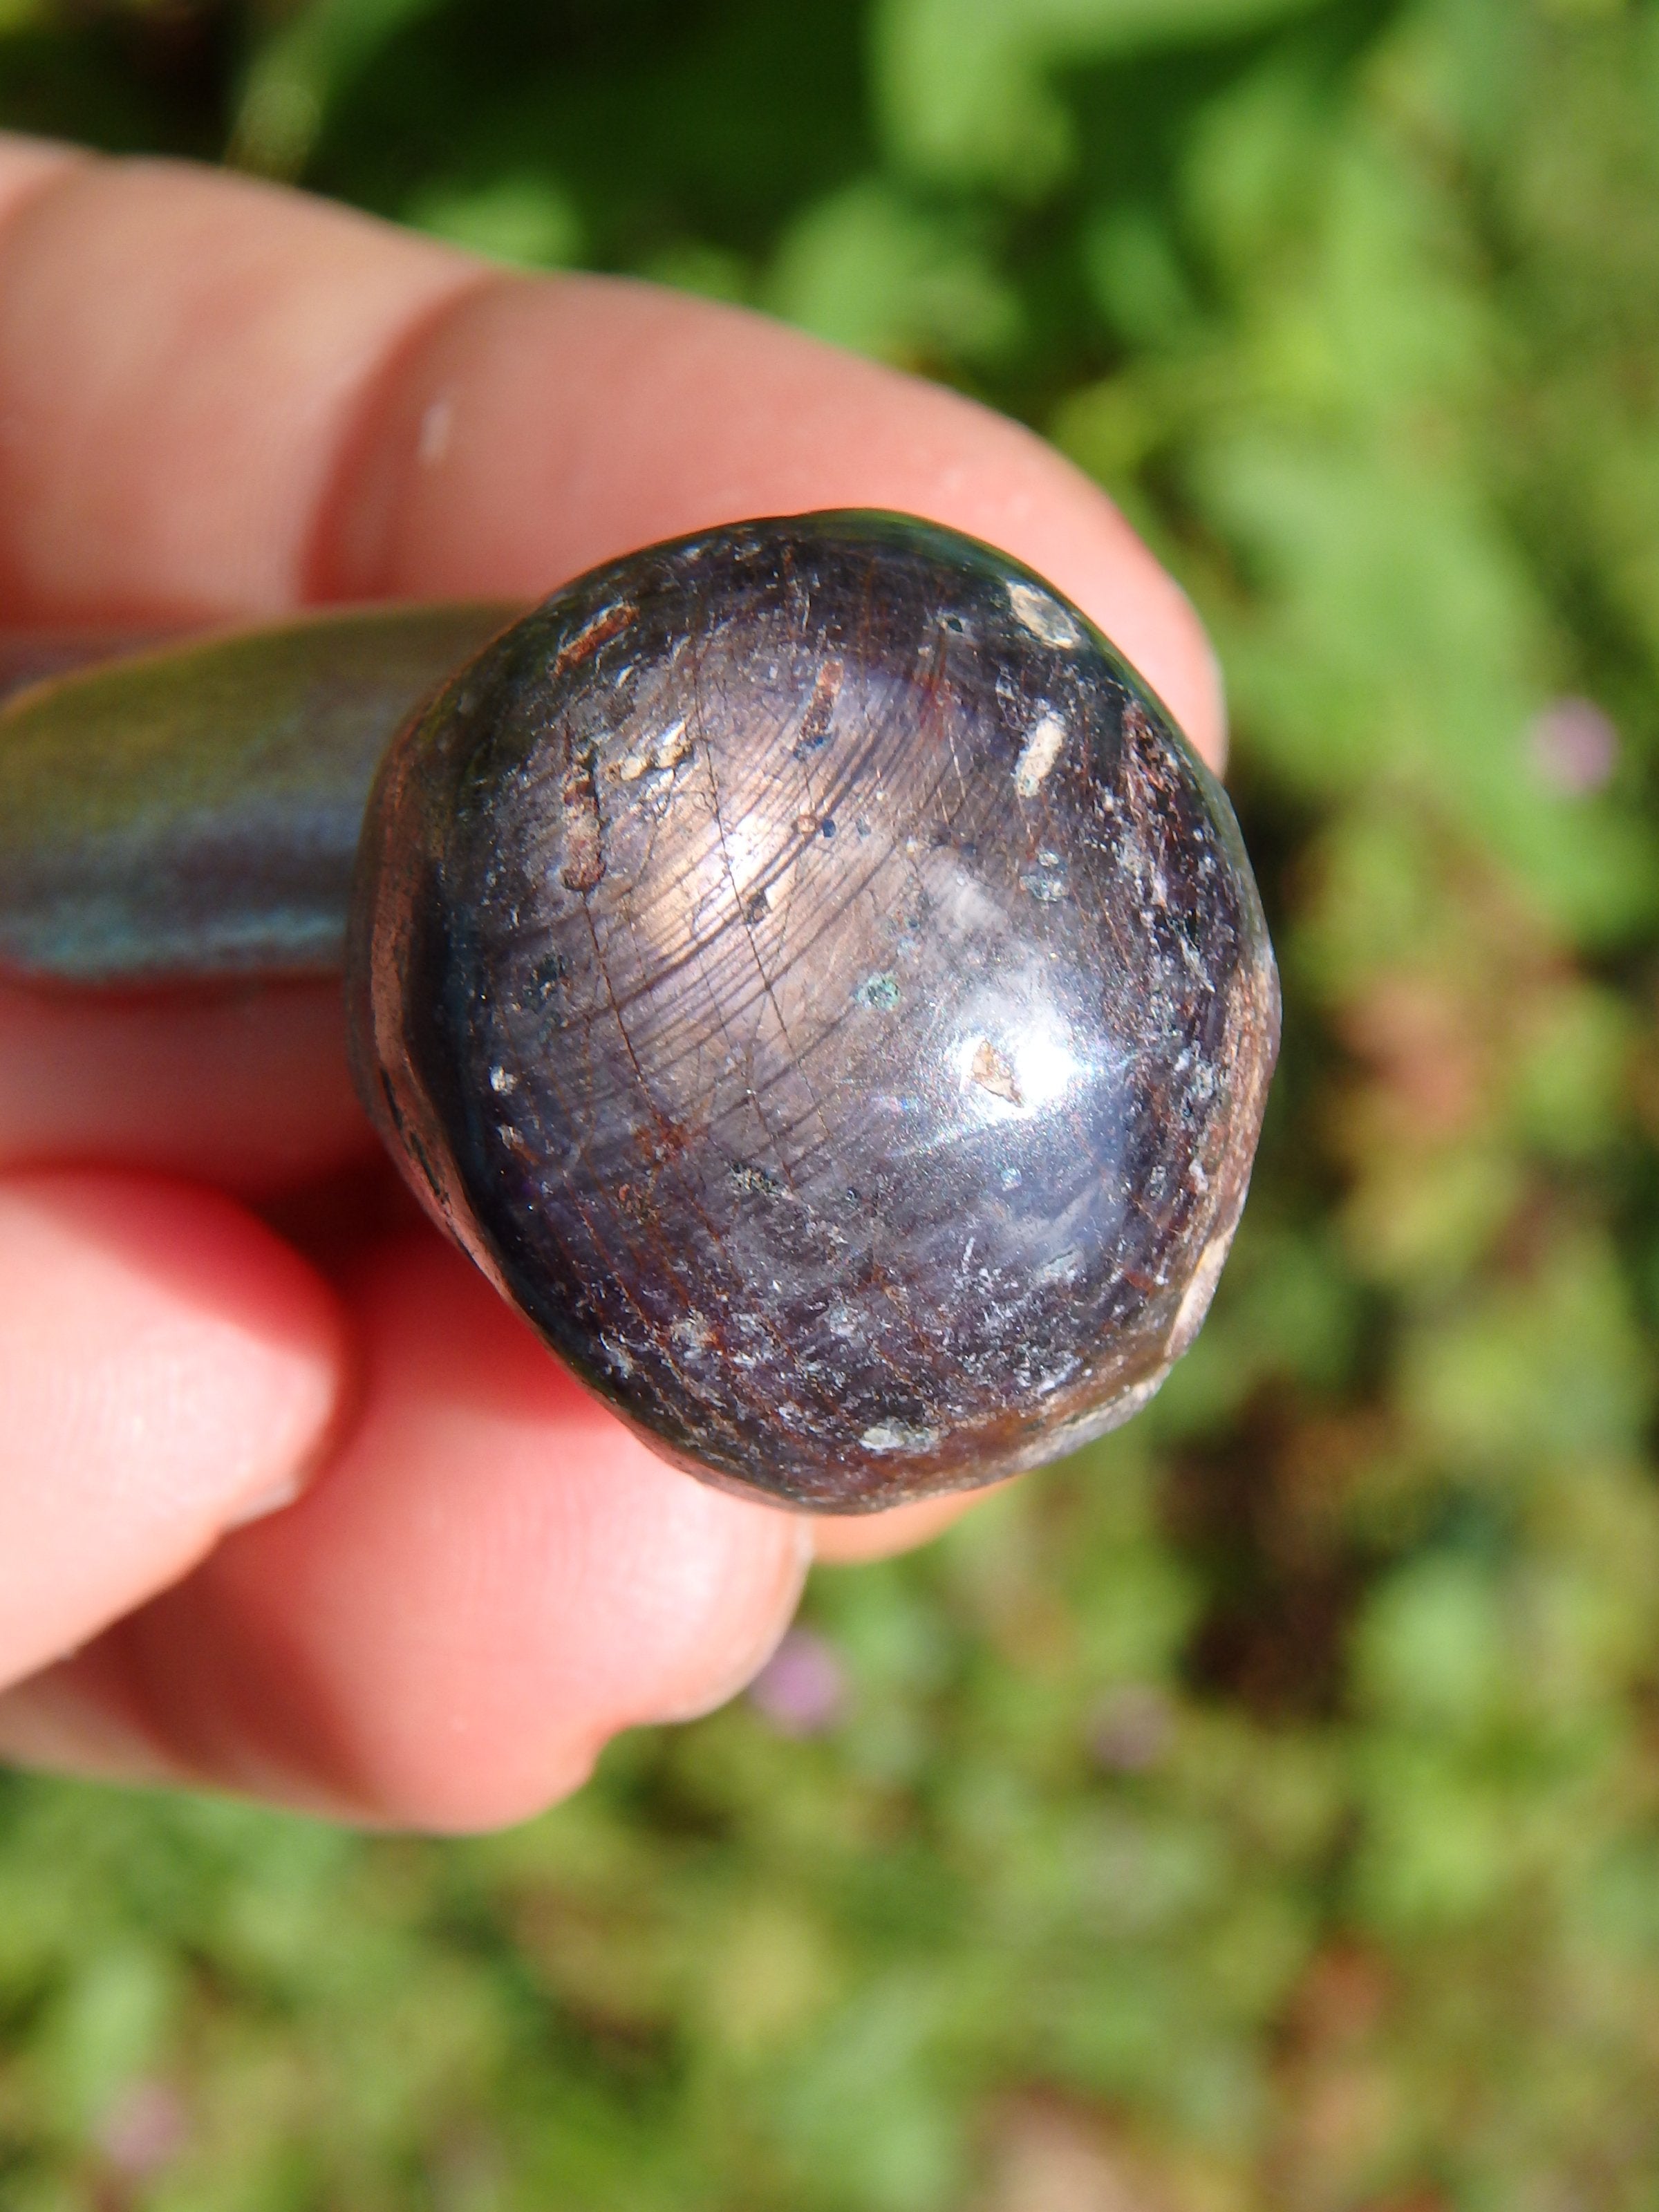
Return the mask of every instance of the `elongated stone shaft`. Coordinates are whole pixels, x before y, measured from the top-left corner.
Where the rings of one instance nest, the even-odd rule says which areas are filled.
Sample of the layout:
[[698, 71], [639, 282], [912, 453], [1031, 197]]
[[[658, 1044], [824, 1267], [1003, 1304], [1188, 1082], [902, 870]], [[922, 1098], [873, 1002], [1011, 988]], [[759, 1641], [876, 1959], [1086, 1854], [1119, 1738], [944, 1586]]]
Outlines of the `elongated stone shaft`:
[[358, 610], [314, 616], [275, 628], [155, 647], [87, 669], [74, 665], [96, 648], [89, 640], [37, 641], [0, 655], [0, 696], [15, 674], [40, 677], [0, 704], [0, 971], [47, 980], [116, 987], [199, 980], [225, 974], [330, 972], [342, 965], [349, 884], [367, 795], [392, 734], [441, 681], [513, 617], [513, 607], [465, 605]]

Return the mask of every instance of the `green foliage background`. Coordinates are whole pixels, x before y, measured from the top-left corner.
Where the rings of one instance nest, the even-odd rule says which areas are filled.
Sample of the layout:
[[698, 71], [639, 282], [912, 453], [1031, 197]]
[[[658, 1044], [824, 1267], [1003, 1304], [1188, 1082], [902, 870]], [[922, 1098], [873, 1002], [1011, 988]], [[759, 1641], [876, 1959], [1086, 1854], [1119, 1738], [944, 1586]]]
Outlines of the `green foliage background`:
[[726, 2212], [1634, 2212], [1659, 2205], [1659, 8], [1645, 0], [312, 0], [296, 9], [2, 0], [0, 119], [109, 144], [223, 155], [520, 260], [625, 269], [742, 300], [979, 393], [1032, 422], [1111, 489], [1195, 596], [1222, 649], [1237, 723], [1235, 787], [1272, 909], [1288, 997], [1287, 1044], [1254, 1197], [1210, 1327], [1153, 1410], [1104, 1446], [1001, 1498], [926, 1555], [817, 1579], [806, 1615], [848, 1684], [839, 1721], [796, 1740], [749, 1700], [696, 1727], [623, 1741], [579, 1801], [517, 1832], [475, 1843], [365, 1840], [228, 1804], [0, 1784], [0, 2202], [11, 2212], [552, 2208]]

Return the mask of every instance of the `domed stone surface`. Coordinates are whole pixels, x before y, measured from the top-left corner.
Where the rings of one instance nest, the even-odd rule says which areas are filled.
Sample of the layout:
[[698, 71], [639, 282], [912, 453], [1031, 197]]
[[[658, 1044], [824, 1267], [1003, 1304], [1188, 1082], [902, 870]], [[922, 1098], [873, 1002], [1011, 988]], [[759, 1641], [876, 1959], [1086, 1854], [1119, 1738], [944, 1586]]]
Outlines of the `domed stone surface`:
[[993, 1480], [1060, 1454], [1125, 1418], [1150, 1395], [1200, 1322], [1243, 1203], [1278, 1037], [1279, 991], [1259, 902], [1227, 799], [1140, 681], [1077, 610], [1007, 557], [941, 529], [890, 515], [836, 514], [732, 526], [635, 555], [580, 580], [513, 628], [453, 683], [392, 748], [368, 814], [353, 917], [359, 1081], [425, 1198], [562, 1358], [672, 1459], [711, 1479], [823, 1510], [860, 1510]]

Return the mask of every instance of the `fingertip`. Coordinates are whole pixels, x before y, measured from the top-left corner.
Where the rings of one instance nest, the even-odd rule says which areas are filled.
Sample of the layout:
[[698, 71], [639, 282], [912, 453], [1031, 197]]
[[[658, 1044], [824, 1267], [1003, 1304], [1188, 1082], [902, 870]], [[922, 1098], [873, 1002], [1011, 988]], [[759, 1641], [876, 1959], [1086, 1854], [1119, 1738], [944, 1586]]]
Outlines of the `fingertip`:
[[[198, 1186], [119, 1170], [18, 1172], [0, 1182], [0, 1230], [9, 1260], [0, 1285], [0, 1335], [15, 1358], [29, 1341], [46, 1357], [58, 1351], [62, 1331], [76, 1364], [78, 1412], [89, 1418], [106, 1413], [125, 1445], [165, 1449], [170, 1492], [182, 1496], [198, 1476], [212, 1483], [222, 1516], [246, 1517], [279, 1483], [292, 1491], [324, 1444], [338, 1415], [349, 1363], [347, 1328], [339, 1303], [323, 1279], [281, 1240], [233, 1200]], [[153, 1394], [167, 1418], [165, 1431], [132, 1409]]]
[[0, 1679], [9, 1680], [80, 1642], [187, 1571], [225, 1528], [298, 1493], [337, 1419], [348, 1365], [344, 1321], [325, 1283], [257, 1221], [214, 1193], [127, 1172], [15, 1174], [0, 1182], [0, 1423], [8, 1442], [0, 1479]]
[[672, 1564], [672, 1587], [664, 1587], [654, 1609], [672, 1626], [661, 1651], [660, 1668], [635, 1706], [631, 1697], [621, 1699], [607, 1724], [606, 1739], [631, 1725], [689, 1721], [717, 1709], [748, 1686], [770, 1657], [791, 1623], [813, 1555], [813, 1524], [808, 1517], [726, 1495], [677, 1474], [672, 1485], [663, 1485], [677, 1538], [663, 1549]]
[[818, 1565], [850, 1565], [884, 1559], [929, 1542], [1005, 1484], [997, 1484], [981, 1489], [921, 1500], [868, 1516], [820, 1516], [814, 1523], [814, 1556]]
[[149, 1609], [125, 1637], [150, 1724], [169, 1753], [206, 1778], [381, 1823], [445, 1832], [485, 1829], [525, 1817], [579, 1785], [605, 1741], [628, 1727], [708, 1710], [757, 1672], [786, 1626], [804, 1574], [810, 1531], [802, 1518], [708, 1489], [664, 1463], [574, 1382], [461, 1256], [425, 1231], [392, 1241], [364, 1267], [352, 1293], [368, 1358], [361, 1413], [327, 1474], [291, 1511], [231, 1537], [188, 1584]]

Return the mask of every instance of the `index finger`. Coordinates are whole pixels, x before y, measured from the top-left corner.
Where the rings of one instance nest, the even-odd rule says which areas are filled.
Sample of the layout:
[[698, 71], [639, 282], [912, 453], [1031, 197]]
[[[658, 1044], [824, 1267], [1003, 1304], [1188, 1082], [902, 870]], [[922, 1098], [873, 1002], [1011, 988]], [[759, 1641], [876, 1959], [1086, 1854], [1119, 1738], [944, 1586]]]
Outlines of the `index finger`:
[[[12, 622], [173, 621], [268, 615], [309, 599], [385, 595], [538, 597], [595, 562], [657, 538], [741, 516], [842, 505], [913, 511], [997, 543], [1050, 578], [1098, 621], [1214, 760], [1224, 741], [1213, 665], [1188, 605], [1099, 491], [1025, 430], [954, 394], [843, 354], [750, 313], [614, 278], [512, 276], [392, 227], [250, 180], [171, 164], [110, 162], [0, 138], [0, 618]], [[256, 1188], [335, 1167], [368, 1141], [347, 1086], [336, 994], [98, 1008], [0, 991], [0, 1161], [112, 1158]]]
[[319, 597], [542, 594], [595, 562], [655, 539], [754, 514], [866, 505], [916, 513], [994, 542], [1044, 574], [1100, 623], [1213, 758], [1222, 733], [1214, 672], [1190, 607], [1103, 495], [1037, 439], [962, 397], [847, 355], [745, 311], [603, 276], [517, 279], [394, 228], [242, 179], [169, 164], [100, 162], [0, 140], [0, 590], [15, 615], [170, 617], [268, 612]]

